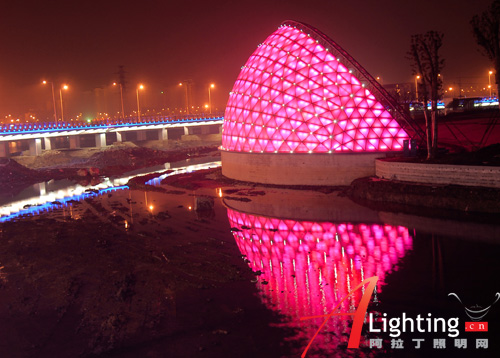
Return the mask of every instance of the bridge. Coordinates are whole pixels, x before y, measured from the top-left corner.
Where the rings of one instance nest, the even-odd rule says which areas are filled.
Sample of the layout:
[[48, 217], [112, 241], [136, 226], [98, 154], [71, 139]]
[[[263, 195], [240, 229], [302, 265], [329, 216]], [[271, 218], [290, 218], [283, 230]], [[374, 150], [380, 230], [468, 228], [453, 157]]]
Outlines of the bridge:
[[191, 134], [194, 127], [202, 127], [202, 134], [208, 134], [209, 126], [219, 125], [223, 124], [223, 116], [186, 118], [159, 116], [143, 117], [139, 122], [135, 119], [128, 119], [116, 121], [108, 120], [93, 121], [92, 123], [69, 123], [65, 122], [55, 123], [37, 123], [7, 124], [0, 126], [0, 157], [9, 157], [9, 143], [17, 141], [29, 141], [29, 155], [41, 155], [42, 149], [49, 150], [53, 148], [52, 139], [60, 137], [68, 137], [70, 149], [80, 148], [80, 139], [82, 135], [95, 135], [95, 147], [105, 147], [107, 136], [116, 136], [116, 142], [121, 142], [127, 132], [136, 132], [137, 140], [146, 140], [147, 132], [155, 132], [155, 139], [162, 140], [169, 140], [168, 129], [182, 128], [185, 136]]

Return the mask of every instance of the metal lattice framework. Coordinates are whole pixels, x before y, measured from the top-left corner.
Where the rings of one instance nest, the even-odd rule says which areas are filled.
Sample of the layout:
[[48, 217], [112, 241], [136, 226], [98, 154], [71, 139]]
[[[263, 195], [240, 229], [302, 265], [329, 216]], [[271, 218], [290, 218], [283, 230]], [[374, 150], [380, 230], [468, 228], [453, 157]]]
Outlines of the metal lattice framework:
[[343, 49], [317, 30], [305, 24], [286, 21], [258, 47], [242, 68], [228, 100], [223, 127], [222, 150], [241, 152], [322, 153], [402, 150], [404, 140], [409, 138], [408, 132], [420, 134], [418, 127], [413, 126], [389, 94], [351, 57]]

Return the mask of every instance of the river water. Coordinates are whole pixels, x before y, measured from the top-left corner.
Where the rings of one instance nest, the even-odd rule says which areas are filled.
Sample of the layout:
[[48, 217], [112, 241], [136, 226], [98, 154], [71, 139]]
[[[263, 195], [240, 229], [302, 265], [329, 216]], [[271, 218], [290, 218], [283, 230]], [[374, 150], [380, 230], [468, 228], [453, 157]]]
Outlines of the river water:
[[[227, 357], [274, 357], [439, 356], [494, 357], [499, 351], [500, 302], [494, 305], [499, 288], [500, 227], [493, 223], [446, 220], [370, 209], [353, 202], [341, 193], [252, 186], [219, 182], [213, 168], [200, 186], [167, 185], [160, 182], [166, 177], [188, 175], [194, 171], [216, 167], [219, 163], [179, 163], [168, 166], [176, 171], [161, 175], [166, 167], [150, 168], [160, 176], [147, 182], [151, 185], [143, 190], [130, 190], [125, 183], [136, 173], [86, 186], [62, 182], [40, 184], [2, 203], [0, 268], [0, 356]], [[465, 332], [466, 322], [489, 322], [488, 331]], [[363, 298], [370, 301], [368, 307], [362, 310]], [[363, 282], [371, 277], [374, 288]], [[353, 319], [360, 324], [354, 328]]]

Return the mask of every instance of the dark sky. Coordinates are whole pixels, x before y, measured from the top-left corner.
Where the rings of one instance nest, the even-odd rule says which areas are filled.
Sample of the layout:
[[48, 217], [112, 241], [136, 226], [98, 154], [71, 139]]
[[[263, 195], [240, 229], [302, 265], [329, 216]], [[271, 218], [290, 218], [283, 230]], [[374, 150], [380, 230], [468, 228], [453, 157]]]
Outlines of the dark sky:
[[408, 1], [400, 0], [354, 1], [320, 0], [188, 1], [120, 1], [66, 0], [24, 1], [1, 1], [0, 16], [0, 117], [10, 113], [23, 113], [31, 109], [38, 111], [49, 104], [50, 92], [39, 84], [43, 78], [51, 79], [58, 85], [63, 82], [68, 83], [71, 87], [67, 94], [69, 111], [74, 113], [87, 111], [80, 99], [97, 87], [106, 87], [116, 80], [117, 65], [125, 65], [130, 89], [126, 100], [132, 108], [136, 83], [145, 83], [144, 104], [154, 105], [161, 90], [165, 90], [163, 102], [172, 105], [182, 105], [182, 91], [175, 85], [183, 80], [192, 79], [195, 99], [200, 105], [208, 101], [208, 84], [214, 82], [217, 86], [213, 93], [215, 105], [223, 108], [229, 92], [242, 66], [255, 48], [285, 20], [290, 19], [306, 22], [328, 35], [346, 50], [374, 76], [381, 76], [384, 84], [398, 82], [410, 82], [412, 78], [409, 62], [405, 57], [411, 35], [432, 30], [442, 31], [445, 35], [442, 53], [446, 61], [444, 73], [445, 84], [458, 81], [459, 76], [465, 82], [476, 82], [480, 76], [487, 85], [488, 60], [480, 54], [471, 34], [469, 22], [472, 16], [483, 11], [492, 0], [430, 0]]

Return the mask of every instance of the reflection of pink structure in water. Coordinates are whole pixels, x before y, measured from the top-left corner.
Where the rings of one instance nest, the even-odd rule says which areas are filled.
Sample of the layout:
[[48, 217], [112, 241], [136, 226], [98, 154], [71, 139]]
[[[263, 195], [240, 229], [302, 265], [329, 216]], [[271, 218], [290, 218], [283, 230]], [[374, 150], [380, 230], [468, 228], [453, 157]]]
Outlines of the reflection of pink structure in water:
[[[250, 267], [255, 271], [261, 270], [262, 274], [259, 285], [263, 292], [263, 299], [265, 303], [289, 317], [293, 326], [302, 327], [305, 339], [311, 339], [322, 320], [299, 322], [300, 317], [328, 314], [344, 296], [366, 278], [378, 275], [380, 283], [384, 283], [386, 274], [397, 268], [396, 264], [412, 246], [412, 241], [407, 228], [378, 224], [363, 224], [315, 222], [277, 219], [242, 213], [227, 209], [230, 225], [241, 230], [233, 233], [241, 253], [247, 257]], [[345, 316], [338, 316], [327, 323], [326, 330], [339, 338], [332, 340], [330, 335], [324, 332], [315, 339], [315, 346], [332, 349], [338, 344], [347, 342], [349, 336], [343, 335], [349, 333], [350, 319]], [[341, 307], [341, 312], [353, 312], [363, 293], [359, 289]], [[379, 284], [377, 292], [382, 291]]]

